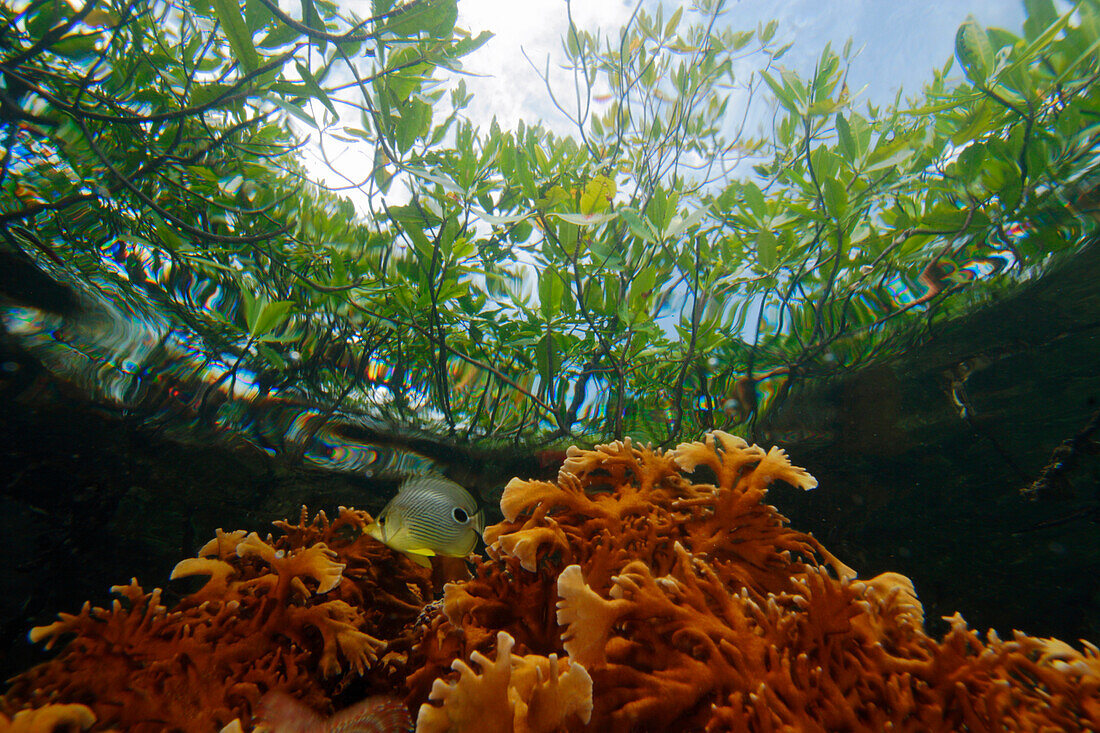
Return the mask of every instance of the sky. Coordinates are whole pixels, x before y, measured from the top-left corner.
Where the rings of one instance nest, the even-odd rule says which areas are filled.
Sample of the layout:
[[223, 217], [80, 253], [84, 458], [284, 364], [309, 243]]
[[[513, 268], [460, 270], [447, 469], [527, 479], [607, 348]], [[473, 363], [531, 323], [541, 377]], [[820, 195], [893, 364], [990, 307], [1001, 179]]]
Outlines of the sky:
[[[924, 82], [953, 55], [955, 30], [971, 13], [983, 26], [999, 26], [1019, 34], [1023, 21], [1023, 0], [727, 0], [722, 21], [735, 30], [752, 30], [772, 19], [778, 20], [775, 44], [794, 43], [779, 63], [808, 77], [827, 42], [838, 50], [852, 37], [854, 49], [862, 49], [852, 62], [847, 81], [858, 105], [863, 100], [876, 104], [892, 103], [900, 86], [908, 96], [918, 95]], [[495, 35], [483, 47], [463, 58], [464, 82], [475, 98], [463, 114], [478, 127], [487, 127], [494, 118], [503, 129], [514, 129], [519, 120], [540, 121], [559, 134], [573, 134], [576, 130], [553, 105], [539, 72], [549, 67], [552, 74], [566, 58], [560, 42], [568, 30], [567, 0], [459, 0], [459, 26], [476, 34], [488, 30]], [[614, 38], [633, 13], [636, 0], [575, 0], [570, 9], [578, 27]], [[326, 147], [337, 169], [356, 181], [372, 166], [373, 152], [364, 146], [333, 141]], [[316, 154], [307, 152], [306, 162], [314, 175], [334, 186], [348, 182], [328, 169]], [[751, 134], [762, 132], [771, 116], [766, 108], [758, 104], [745, 129]], [[572, 85], [561, 71], [556, 89], [566, 100], [572, 96]], [[343, 0], [345, 6], [369, 15], [368, 0]], [[403, 201], [408, 192], [397, 182], [385, 198]], [[366, 211], [366, 197], [352, 190], [344, 190], [362, 211]], [[660, 0], [642, 0], [644, 9], [655, 14]], [[678, 5], [671, 0], [664, 3], [666, 19]], [[728, 114], [738, 119], [742, 111], [730, 107]]]
[[[864, 88], [863, 97], [876, 104], [892, 101], [899, 86], [913, 95], [953, 53], [955, 30], [971, 13], [984, 26], [998, 26], [1019, 33], [1023, 20], [1023, 3], [1019, 0], [728, 0], [724, 21], [737, 30], [750, 30], [771, 19], [778, 20], [777, 41], [795, 43], [780, 63], [808, 75], [827, 41], [839, 50], [849, 37], [854, 38], [853, 49], [864, 48], [851, 67], [848, 86], [854, 91]], [[564, 59], [560, 41], [567, 28], [566, 0], [459, 0], [459, 25], [476, 33], [487, 29], [496, 35], [488, 44], [464, 59], [465, 70], [482, 76], [466, 78], [467, 88], [476, 95], [468, 115], [476, 124], [487, 124], [495, 116], [504, 129], [512, 128], [519, 119], [541, 118], [557, 131], [568, 131], [566, 120], [550, 104], [542, 81], [523, 53], [544, 67], [549, 57], [551, 68]], [[575, 0], [571, 9], [577, 26], [590, 30], [599, 29], [613, 37], [630, 16], [635, 3], [621, 0]], [[644, 0], [644, 7], [655, 12], [658, 1]], [[677, 4], [666, 2], [666, 19]]]

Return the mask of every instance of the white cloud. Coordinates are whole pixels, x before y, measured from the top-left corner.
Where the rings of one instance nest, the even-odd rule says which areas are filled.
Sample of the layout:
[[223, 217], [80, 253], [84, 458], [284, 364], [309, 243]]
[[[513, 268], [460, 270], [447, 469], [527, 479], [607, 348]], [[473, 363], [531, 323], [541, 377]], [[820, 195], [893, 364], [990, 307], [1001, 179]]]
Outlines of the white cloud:
[[[773, 18], [779, 22], [777, 39], [795, 44], [781, 62], [804, 74], [809, 74], [827, 41], [838, 51], [851, 36], [854, 49], [864, 48], [851, 69], [850, 87], [854, 90], [866, 87], [865, 97], [876, 103], [891, 102], [899, 86], [912, 96], [953, 53], [955, 29], [972, 13], [985, 26], [1001, 26], [1018, 33], [1023, 21], [1023, 3], [1001, 0], [743, 0], [728, 3], [723, 22], [737, 30], [751, 30]], [[503, 128], [512, 128], [518, 120], [544, 120], [562, 133], [569, 130], [568, 123], [550, 102], [545, 86], [522, 52], [544, 68], [548, 56], [552, 73], [558, 69], [565, 56], [560, 43], [568, 27], [565, 0], [459, 0], [459, 25], [474, 32], [489, 30], [497, 34], [487, 45], [464, 60], [465, 69], [485, 78], [467, 78], [467, 87], [476, 94], [468, 115], [476, 124], [485, 125], [495, 116]], [[618, 0], [578, 0], [571, 5], [575, 23], [584, 30], [600, 30], [614, 38], [633, 11], [635, 3]], [[642, 7], [653, 14], [660, 3], [646, 0]], [[571, 94], [571, 86], [559, 86], [556, 91]], [[665, 3], [667, 14], [679, 3]]]
[[[523, 53], [544, 71], [549, 57], [551, 71], [556, 73], [565, 56], [560, 43], [568, 28], [567, 3], [563, 0], [459, 0], [459, 25], [475, 33], [488, 29], [496, 35], [486, 45], [464, 60], [464, 70], [481, 76], [466, 79], [467, 88], [476, 95], [468, 115], [477, 125], [487, 124], [495, 116], [502, 127], [509, 130], [521, 119], [528, 121], [543, 119], [555, 129], [566, 131], [568, 124], [564, 117], [553, 108], [542, 80]], [[579, 28], [591, 31], [599, 29], [616, 35], [633, 11], [633, 3], [620, 0], [586, 0], [572, 3], [573, 20]], [[558, 92], [571, 92], [571, 87], [555, 87]]]

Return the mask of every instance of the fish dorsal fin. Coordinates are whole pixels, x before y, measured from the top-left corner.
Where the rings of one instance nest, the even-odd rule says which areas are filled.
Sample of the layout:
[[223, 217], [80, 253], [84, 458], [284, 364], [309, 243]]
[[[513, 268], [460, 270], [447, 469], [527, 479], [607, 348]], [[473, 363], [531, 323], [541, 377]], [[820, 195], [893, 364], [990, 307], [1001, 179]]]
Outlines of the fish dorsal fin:
[[466, 489], [459, 484], [439, 474], [425, 474], [409, 477], [399, 488], [399, 493], [414, 491], [428, 491], [452, 497], [452, 498], [463, 497], [468, 495], [472, 497]]

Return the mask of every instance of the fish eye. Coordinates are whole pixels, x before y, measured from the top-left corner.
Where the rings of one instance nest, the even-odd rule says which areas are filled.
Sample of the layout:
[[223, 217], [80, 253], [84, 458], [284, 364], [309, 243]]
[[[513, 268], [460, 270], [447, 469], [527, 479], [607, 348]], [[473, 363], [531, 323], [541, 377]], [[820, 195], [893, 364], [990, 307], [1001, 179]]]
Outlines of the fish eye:
[[470, 521], [470, 518], [467, 512], [460, 507], [455, 507], [452, 513], [454, 520], [459, 523], [464, 524]]

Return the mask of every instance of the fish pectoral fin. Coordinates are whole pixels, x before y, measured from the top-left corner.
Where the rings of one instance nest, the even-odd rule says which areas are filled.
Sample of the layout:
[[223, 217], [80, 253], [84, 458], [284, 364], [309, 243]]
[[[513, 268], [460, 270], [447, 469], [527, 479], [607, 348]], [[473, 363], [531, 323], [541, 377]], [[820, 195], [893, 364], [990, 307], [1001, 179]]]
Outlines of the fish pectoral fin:
[[430, 568], [431, 564], [428, 558], [436, 555], [431, 549], [407, 549], [402, 551], [412, 561], [420, 566]]

